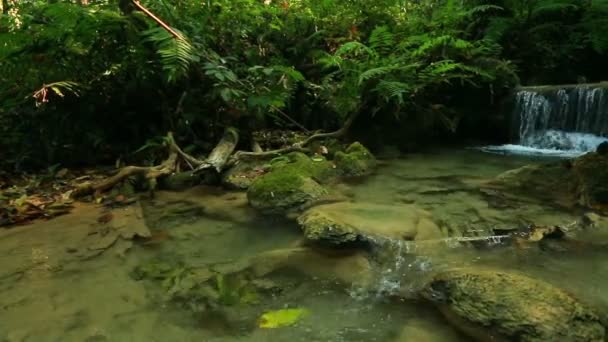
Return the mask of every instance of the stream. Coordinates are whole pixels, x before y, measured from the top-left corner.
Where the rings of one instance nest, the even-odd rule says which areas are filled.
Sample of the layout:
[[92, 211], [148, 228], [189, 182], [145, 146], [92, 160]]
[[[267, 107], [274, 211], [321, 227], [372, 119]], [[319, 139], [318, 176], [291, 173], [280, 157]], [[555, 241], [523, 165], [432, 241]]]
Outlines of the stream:
[[[391, 205], [410, 204], [428, 212], [445, 237], [431, 243], [396, 240], [379, 241], [375, 250], [371, 251], [369, 277], [364, 284], [352, 274], [365, 265], [356, 253], [342, 259], [339, 255], [312, 254], [297, 265], [267, 276], [273, 290], [251, 300], [219, 306], [186, 299], [178, 302], [167, 300], [167, 286], [158, 280], [134, 276], [134, 269], [152, 263], [166, 263], [173, 272], [178, 269], [235, 268], [238, 262], [269, 251], [300, 247], [302, 235], [296, 223], [284, 219], [261, 216], [248, 207], [245, 194], [201, 186], [184, 192], [158, 192], [153, 199], [142, 199], [124, 221], [130, 230], [132, 222], [148, 226], [153, 237], [142, 241], [117, 238], [91, 242], [94, 236], [108, 236], [96, 231], [103, 208], [90, 204], [78, 205], [70, 214], [50, 220], [0, 231], [0, 341], [288, 341], [468, 341], [431, 306], [418, 300], [416, 293], [429, 277], [438, 271], [464, 267], [485, 267], [517, 271], [560, 287], [583, 301], [602, 308], [608, 305], [608, 251], [603, 249], [523, 248], [501, 244], [493, 232], [515, 229], [530, 224], [567, 227], [577, 222], [584, 212], [567, 211], [544, 203], [522, 200], [516, 205], [490, 200], [480, 189], [480, 184], [510, 169], [547, 160], [539, 157], [498, 155], [468, 150], [439, 150], [382, 161], [377, 173], [364, 180], [335, 185], [334, 189], [355, 202]], [[260, 329], [259, 322], [263, 313], [287, 308], [303, 308], [308, 313], [292, 325], [273, 329]], [[485, 239], [483, 245], [462, 244], [457, 241], [463, 237]], [[133, 209], [116, 208], [113, 220], [123, 219], [120, 212]], [[370, 217], [381, 225], [383, 217]]]

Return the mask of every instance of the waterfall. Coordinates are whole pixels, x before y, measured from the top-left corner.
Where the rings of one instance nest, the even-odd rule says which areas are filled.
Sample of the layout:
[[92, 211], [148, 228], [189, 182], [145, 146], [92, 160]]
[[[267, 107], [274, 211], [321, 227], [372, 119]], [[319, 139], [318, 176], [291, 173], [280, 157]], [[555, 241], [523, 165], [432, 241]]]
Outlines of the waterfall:
[[518, 132], [517, 140], [515, 144], [485, 147], [484, 150], [495, 152], [511, 152], [533, 154], [547, 154], [569, 156], [574, 156], [594, 150], [600, 142], [608, 141], [608, 84], [603, 82], [598, 84], [553, 86], [526, 87], [522, 88], [516, 93], [513, 113], [515, 126], [513, 131]]

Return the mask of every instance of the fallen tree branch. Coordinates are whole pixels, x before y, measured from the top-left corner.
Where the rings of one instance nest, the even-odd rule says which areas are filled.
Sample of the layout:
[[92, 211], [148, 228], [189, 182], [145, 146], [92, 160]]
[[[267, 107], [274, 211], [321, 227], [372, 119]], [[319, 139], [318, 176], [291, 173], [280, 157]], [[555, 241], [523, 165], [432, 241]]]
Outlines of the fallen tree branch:
[[169, 154], [166, 160], [158, 165], [148, 167], [138, 166], [127, 166], [120, 169], [113, 175], [101, 181], [95, 183], [91, 182], [84, 183], [77, 186], [73, 193], [73, 197], [78, 197], [105, 192], [132, 176], [143, 176], [149, 183], [151, 190], [154, 190], [158, 178], [171, 175], [179, 171], [180, 163], [182, 161], [190, 167], [194, 174], [203, 170], [211, 169], [215, 172], [220, 173], [226, 165], [236, 146], [239, 136], [237, 131], [232, 128], [227, 128], [221, 140], [205, 160], [198, 159], [185, 152], [177, 145], [171, 132], [167, 133], [166, 144]]
[[238, 151], [234, 153], [233, 159], [237, 160], [251, 158], [267, 158], [291, 152], [302, 152], [306, 153], [310, 151], [305, 147], [316, 140], [331, 138], [340, 138], [346, 134], [359, 114], [358, 112], [349, 117], [341, 128], [333, 132], [325, 133], [317, 133], [310, 136], [302, 142], [297, 143], [287, 147], [268, 151], [258, 152]]
[[170, 131], [167, 136], [167, 142], [169, 149], [169, 157], [159, 165], [149, 167], [133, 166], [127, 166], [120, 169], [115, 175], [96, 183], [87, 182], [77, 186], [73, 193], [73, 197], [78, 197], [105, 192], [130, 177], [140, 175], [149, 181], [153, 187], [156, 183], [156, 179], [160, 177], [169, 175], [176, 171], [178, 163], [179, 151], [181, 151], [175, 142], [172, 134]]
[[214, 169], [218, 173], [220, 173], [229, 160], [229, 159], [237, 145], [239, 138], [238, 132], [234, 128], [228, 127], [225, 131], [220, 141], [211, 152], [206, 160], [200, 163], [193, 173], [197, 173], [210, 168]]

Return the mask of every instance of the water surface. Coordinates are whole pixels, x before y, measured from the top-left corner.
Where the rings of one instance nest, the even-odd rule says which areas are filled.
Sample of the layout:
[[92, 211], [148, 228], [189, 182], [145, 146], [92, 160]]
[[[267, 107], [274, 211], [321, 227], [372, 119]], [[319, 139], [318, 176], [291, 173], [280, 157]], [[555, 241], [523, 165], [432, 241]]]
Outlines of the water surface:
[[[371, 285], [350, 284], [314, 269], [327, 269], [323, 258], [310, 260], [309, 272], [281, 272], [267, 276], [280, 290], [251, 303], [201, 308], [187, 300], [179, 302], [167, 300], [166, 288], [158, 281], [133, 277], [136, 268], [158, 261], [181, 267], [196, 268], [229, 266], [268, 251], [301, 246], [301, 235], [297, 226], [290, 221], [260, 216], [247, 207], [244, 195], [203, 187], [180, 193], [158, 192], [154, 199], [141, 200], [141, 219], [153, 232], [155, 239], [132, 243], [120, 239], [98, 253], [81, 253], [90, 240], [103, 209], [89, 205], [79, 206], [71, 214], [49, 221], [0, 231], [0, 341], [467, 341], [432, 308], [417, 300], [416, 291], [433, 272], [458, 267], [489, 267], [522, 272], [564, 288], [584, 300], [601, 307], [608, 306], [608, 263], [607, 252], [601, 248], [552, 246], [520, 248], [490, 240], [482, 245], [459, 243], [458, 239], [488, 237], [496, 230], [513, 229], [531, 224], [568, 226], [579, 221], [581, 212], [571, 212], [542, 203], [522, 199], [520, 203], [506, 205], [492, 201], [480, 190], [480, 184], [505, 171], [526, 164], [544, 161], [536, 158], [494, 155], [472, 150], [446, 150], [406, 156], [383, 162], [376, 175], [362, 182], [338, 185], [334, 189], [356, 202], [393, 205], [413, 204], [429, 212], [445, 239], [420, 244], [403, 241], [380, 241], [382, 252], [370, 253], [373, 276]], [[275, 329], [260, 329], [258, 320], [263, 313], [284, 308], [304, 308], [310, 313], [294, 325]]]

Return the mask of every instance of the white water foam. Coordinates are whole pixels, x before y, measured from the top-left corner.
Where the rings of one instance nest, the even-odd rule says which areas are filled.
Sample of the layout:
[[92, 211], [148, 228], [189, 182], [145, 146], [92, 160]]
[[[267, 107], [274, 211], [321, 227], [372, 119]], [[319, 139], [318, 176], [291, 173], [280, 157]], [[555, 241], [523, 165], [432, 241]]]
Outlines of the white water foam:
[[579, 156], [586, 153], [594, 151], [600, 143], [608, 141], [608, 138], [588, 133], [582, 133], [566, 132], [555, 130], [549, 130], [529, 138], [526, 145], [510, 144], [485, 146], [478, 148], [485, 152], [503, 154], [556, 157], [570, 158]]

